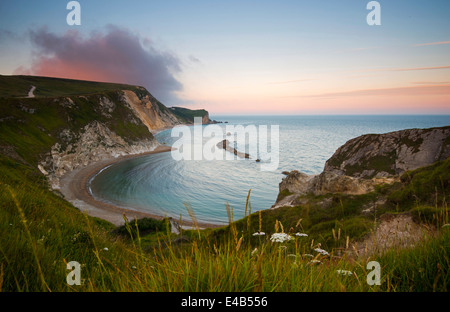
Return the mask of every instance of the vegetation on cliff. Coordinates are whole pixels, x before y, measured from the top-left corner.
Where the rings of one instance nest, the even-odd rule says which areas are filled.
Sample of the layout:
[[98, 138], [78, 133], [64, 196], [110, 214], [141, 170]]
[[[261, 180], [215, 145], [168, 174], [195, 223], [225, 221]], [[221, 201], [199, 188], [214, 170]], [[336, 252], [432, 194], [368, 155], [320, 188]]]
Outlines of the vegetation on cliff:
[[[180, 117], [153, 97], [145, 88], [127, 85], [30, 76], [0, 76], [0, 153], [35, 166], [39, 165], [43, 173], [49, 177], [52, 187], [59, 188], [59, 177], [69, 171], [96, 161], [121, 155], [141, 153], [153, 150], [158, 143], [150, 132], [149, 123], [157, 124], [159, 128], [169, 127], [179, 124], [185, 123], [188, 110]], [[36, 87], [35, 98], [27, 98], [25, 95], [32, 86]], [[205, 111], [190, 111], [189, 116], [205, 117]], [[133, 99], [128, 98], [132, 95]]]
[[336, 171], [354, 177], [372, 178], [378, 176], [383, 176], [396, 175], [428, 165], [440, 160], [444, 160], [450, 156], [450, 126], [445, 127], [424, 129], [411, 129], [382, 134], [368, 134], [352, 139], [340, 147], [330, 159], [326, 162], [324, 171]]
[[188, 109], [181, 107], [171, 107], [172, 112], [176, 115], [186, 123], [191, 124], [189, 123], [194, 123], [194, 118], [197, 117], [208, 117], [208, 121], [209, 119], [209, 115], [207, 111], [203, 109], [198, 110], [194, 110]]
[[[111, 224], [82, 214], [74, 207], [50, 191], [43, 176], [34, 168], [2, 156], [0, 160], [0, 290], [6, 291], [247, 291], [447, 291], [449, 284], [450, 228], [441, 225], [448, 224], [448, 210], [444, 200], [435, 202], [435, 190], [419, 205], [404, 207], [402, 200], [393, 202], [387, 212], [398, 214], [396, 207], [411, 211], [424, 206], [434, 209], [432, 214], [417, 216], [424, 222], [438, 226], [433, 236], [423, 237], [421, 243], [409, 248], [395, 248], [382, 255], [374, 255], [369, 258], [358, 258], [345, 252], [346, 236], [359, 236], [362, 232], [347, 224], [359, 222], [356, 215], [346, 209], [356, 210], [374, 198], [373, 194], [368, 197], [333, 199], [336, 203], [329, 217], [324, 209], [301, 207], [254, 212], [246, 218], [221, 229], [191, 230], [172, 235], [167, 227], [152, 224], [147, 226], [148, 234], [140, 233], [133, 221], [118, 233]], [[382, 266], [382, 285], [369, 286], [365, 280], [370, 271], [366, 267], [368, 260], [377, 260]], [[68, 271], [66, 266], [69, 261], [78, 261], [82, 266], [81, 270], [82, 286], [69, 286], [66, 282]], [[421, 186], [406, 178], [394, 189], [380, 189], [379, 194], [388, 194]], [[434, 166], [435, 183], [448, 171], [447, 161]], [[289, 234], [293, 239], [283, 243], [270, 241], [271, 235], [276, 232]], [[373, 231], [376, 219], [368, 216], [366, 226]], [[431, 168], [420, 171], [424, 179]], [[448, 194], [448, 190], [438, 188], [441, 195]], [[316, 250], [328, 251], [329, 255], [320, 253]], [[308, 236], [295, 236], [305, 232]], [[335, 216], [337, 221], [328, 221]]]
[[[18, 77], [8, 82], [18, 88], [2, 84], [0, 105], [0, 291], [209, 291], [213, 292], [278, 291], [448, 291], [450, 283], [450, 233], [447, 200], [450, 195], [450, 159], [443, 159], [429, 166], [406, 172], [393, 184], [376, 186], [372, 191], [361, 195], [338, 193], [300, 195], [295, 206], [261, 211], [252, 210], [250, 191], [247, 200], [245, 218], [233, 221], [233, 207], [226, 207], [230, 217], [230, 225], [216, 229], [200, 229], [195, 226], [195, 211], [190, 210], [195, 229], [172, 233], [168, 220], [129, 220], [124, 227], [118, 228], [105, 221], [87, 216], [49, 189], [48, 181], [37, 167], [42, 158], [58, 143], [65, 144], [65, 151], [71, 143], [70, 138], [60, 141], [61, 133], [75, 132], [95, 121], [105, 125], [124, 139], [135, 140], [150, 135], [146, 126], [125, 106], [119, 108], [120, 94], [108, 84], [94, 85], [82, 82], [67, 93], [53, 94], [45, 89], [44, 78], [31, 81]], [[376, 237], [383, 223], [407, 215], [423, 228], [429, 229], [407, 245], [390, 246], [379, 253], [367, 253], [367, 238]], [[380, 285], [369, 285], [365, 280], [370, 272], [366, 264], [373, 260], [379, 262], [382, 268]], [[69, 285], [67, 263], [75, 260], [81, 264], [81, 285]], [[37, 86], [35, 99], [24, 99], [31, 84]], [[148, 95], [142, 88], [128, 86], [140, 99]], [[389, 228], [396, 235], [404, 235], [399, 229]], [[79, 88], [79, 94], [74, 97], [74, 88]], [[279, 197], [294, 195], [286, 192]], [[50, 81], [63, 84], [65, 80]]]
[[[115, 103], [119, 102], [117, 91], [106, 91], [88, 96], [76, 96], [57, 98], [35, 98], [31, 99], [25, 98], [21, 99], [13, 98], [2, 99], [0, 114], [0, 145], [13, 147], [18, 156], [30, 163], [35, 164], [51, 151], [52, 146], [57, 143], [61, 144], [63, 150], [77, 138], [76, 134], [94, 121], [103, 124], [125, 140], [131, 142], [153, 137], [148, 130], [130, 111], [125, 105], [115, 105], [114, 110], [109, 110], [93, 104], [102, 102]], [[63, 136], [66, 132], [70, 136], [66, 140]]]

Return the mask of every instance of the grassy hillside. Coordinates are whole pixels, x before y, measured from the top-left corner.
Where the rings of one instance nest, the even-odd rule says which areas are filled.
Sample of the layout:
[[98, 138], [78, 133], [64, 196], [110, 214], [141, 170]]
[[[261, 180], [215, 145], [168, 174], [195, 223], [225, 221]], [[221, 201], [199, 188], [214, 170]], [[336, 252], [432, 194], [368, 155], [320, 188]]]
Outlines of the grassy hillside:
[[[153, 138], [146, 126], [135, 117], [133, 112], [125, 105], [121, 104], [120, 97], [120, 90], [132, 90], [141, 96], [150, 95], [144, 88], [127, 85], [93, 82], [54, 78], [27, 76], [0, 76], [0, 152], [11, 157], [19, 159], [35, 165], [44, 158], [44, 154], [50, 152], [51, 147], [56, 143], [71, 144], [61, 139], [62, 131], [74, 135], [78, 133], [87, 125], [95, 121], [100, 122], [128, 142]], [[32, 85], [37, 87], [35, 92], [36, 98], [24, 98]], [[101, 105], [105, 102], [112, 106], [113, 110]]]
[[[405, 214], [410, 215], [419, 223], [429, 223], [439, 228], [444, 224], [449, 222], [447, 200], [450, 196], [450, 158], [445, 161], [436, 163], [431, 166], [422, 168], [406, 173], [401, 177], [401, 181], [392, 185], [379, 186], [374, 192], [361, 195], [332, 194], [317, 196], [310, 195], [302, 196], [308, 203], [293, 207], [284, 207], [276, 209], [250, 213], [246, 218], [237, 221], [232, 225], [238, 233], [243, 232], [245, 240], [254, 240], [253, 233], [260, 231], [270, 235], [283, 228], [284, 232], [293, 234], [299, 232], [307, 233], [310, 240], [314, 240], [328, 250], [345, 248], [348, 236], [350, 241], [358, 241], [371, 233], [379, 222], [382, 215], [398, 215]], [[218, 238], [228, 234], [233, 230], [229, 227], [216, 230], [213, 235]], [[375, 208], [367, 211], [371, 207]]]
[[107, 83], [77, 80], [47, 77], [27, 76], [8, 76], [0, 75], [0, 98], [16, 98], [27, 97], [28, 93], [32, 86], [36, 87], [34, 94], [37, 97], [57, 97], [94, 94], [110, 91], [119, 90], [134, 90], [138, 87], [124, 84]]
[[202, 109], [196, 110], [192, 110], [180, 107], [172, 107], [170, 108], [172, 112], [172, 113], [179, 117], [179, 118], [187, 123], [193, 123], [195, 117], [203, 117], [207, 115], [208, 113], [206, 110]]
[[[70, 96], [71, 102], [64, 98], [42, 98], [30, 99], [26, 98], [20, 99], [14, 98], [0, 99], [0, 148], [13, 147], [15, 152], [21, 158], [32, 164], [37, 164], [38, 159], [42, 159], [44, 154], [49, 152], [52, 146], [57, 142], [61, 142], [61, 131], [66, 130], [77, 133], [91, 122], [96, 121], [103, 123], [110, 129], [126, 140], [133, 141], [152, 137], [147, 128], [133, 114], [129, 108], [120, 104], [118, 91], [106, 91], [86, 96]], [[105, 114], [106, 109], [101, 107], [98, 103], [103, 99], [116, 103], [113, 112]]]
[[104, 94], [119, 90], [130, 90], [135, 92], [140, 98], [149, 96], [151, 102], [157, 105], [161, 111], [171, 113], [178, 117], [182, 122], [189, 123], [194, 123], [194, 117], [203, 117], [209, 113], [205, 110], [191, 110], [186, 108], [178, 107], [168, 108], [149, 93], [145, 88], [124, 84], [97, 82], [48, 77], [26, 76], [8, 76], [0, 75], [0, 99], [13, 98], [18, 99], [27, 97], [32, 86], [36, 87], [34, 94], [36, 98], [50, 98], [85, 95]]
[[[116, 248], [123, 252], [127, 252], [120, 243], [109, 240], [106, 231], [99, 231], [99, 228], [107, 230], [111, 226], [100, 220], [86, 217], [71, 205], [54, 194], [50, 192], [42, 176], [34, 169], [4, 157], [0, 155], [0, 198], [0, 290], [5, 291], [35, 291], [62, 290], [66, 273], [65, 263], [77, 258], [83, 263], [94, 263], [97, 259], [96, 251], [101, 256], [100, 250], [105, 247]], [[87, 267], [86, 271], [96, 279], [100, 281], [102, 277], [94, 267]]]
[[[378, 187], [373, 193], [356, 196], [337, 194], [304, 197], [304, 205], [257, 212], [251, 208], [251, 192], [247, 202], [246, 218], [232, 221], [233, 207], [226, 207], [230, 216], [230, 225], [217, 229], [183, 231], [179, 234], [171, 234], [168, 221], [144, 220], [117, 228], [105, 221], [87, 216], [49, 189], [47, 181], [37, 168], [38, 161], [59, 138], [62, 129], [80, 129], [93, 120], [98, 120], [126, 139], [134, 139], [149, 135], [147, 128], [134, 120], [125, 106], [117, 106], [111, 113], [91, 104], [104, 98], [114, 103], [118, 100], [117, 85], [76, 82], [60, 79], [14, 77], [0, 83], [0, 157], [0, 291], [203, 291], [220, 292], [265, 291], [447, 291], [450, 283], [449, 267], [450, 245], [450, 233], [447, 200], [450, 195], [450, 159], [404, 174], [399, 182], [393, 185]], [[368, 259], [355, 257], [351, 252], [351, 245], [362, 240], [372, 233], [384, 215], [398, 216], [405, 214], [410, 215], [419, 223], [435, 228], [434, 235], [424, 236], [419, 244], [405, 248], [395, 248], [382, 255], [375, 255]], [[368, 260], [377, 260], [382, 266], [382, 284], [371, 286], [365, 282], [369, 271], [366, 267]], [[67, 282], [67, 263], [72, 261], [80, 262], [82, 286], [70, 286]], [[285, 242], [271, 242], [272, 234], [290, 234], [293, 239]], [[30, 85], [38, 86], [35, 99], [21, 98], [22, 94], [28, 92]], [[192, 118], [194, 113], [176, 109], [187, 118]], [[141, 98], [149, 93], [137, 87], [136, 92]], [[71, 97], [72, 102], [59, 98], [57, 94]], [[319, 247], [328, 252], [324, 255], [317, 251]], [[308, 236], [295, 236], [301, 232]], [[258, 232], [266, 235], [253, 235]]]
[[[419, 220], [438, 225], [438, 233], [433, 237], [425, 238], [421, 244], [409, 249], [395, 249], [384, 255], [369, 260], [378, 260], [383, 269], [381, 286], [369, 286], [365, 281], [367, 259], [354, 259], [338, 251], [345, 246], [345, 239], [333, 239], [332, 229], [341, 228], [341, 236], [359, 237], [367, 228], [354, 225], [361, 222], [372, 229], [374, 220], [368, 217], [367, 224], [345, 209], [362, 205], [368, 198], [357, 198], [356, 202], [342, 197], [337, 201], [344, 210], [332, 208], [328, 217], [321, 209], [310, 207], [308, 214], [297, 207], [251, 214], [250, 219], [239, 220], [224, 228], [213, 230], [183, 231], [178, 235], [170, 234], [164, 222], [144, 221], [134, 224], [116, 229], [107, 222], [84, 215], [71, 205], [48, 190], [45, 179], [33, 168], [2, 156], [0, 161], [0, 287], [3, 291], [239, 291], [447, 291], [449, 284], [450, 229], [442, 224], [448, 223], [448, 207], [441, 200], [436, 207], [432, 194], [419, 206], [403, 206], [403, 200], [395, 197], [395, 202], [390, 203], [390, 213], [398, 213], [395, 207], [412, 212], [417, 208], [430, 205], [426, 217], [417, 213]], [[82, 265], [81, 273], [83, 285], [70, 287], [66, 282], [66, 262], [77, 261]], [[420, 186], [425, 180], [415, 181], [416, 173], [411, 180], [406, 179], [394, 188], [379, 190], [380, 194], [394, 194]], [[436, 175], [432, 180], [437, 183], [440, 169], [443, 175], [448, 173], [449, 160], [421, 171], [424, 176], [431, 170]], [[276, 232], [288, 233], [291, 227], [293, 240], [283, 243], [272, 243], [269, 236]], [[331, 255], [322, 255], [313, 250], [322, 242], [321, 248], [328, 251]], [[296, 237], [293, 232], [307, 232], [309, 237]], [[266, 231], [266, 236], [253, 236], [254, 231]], [[337, 270], [353, 272], [349, 277], [339, 274]], [[310, 223], [299, 222], [300, 217]], [[336, 221], [328, 220], [337, 217]]]

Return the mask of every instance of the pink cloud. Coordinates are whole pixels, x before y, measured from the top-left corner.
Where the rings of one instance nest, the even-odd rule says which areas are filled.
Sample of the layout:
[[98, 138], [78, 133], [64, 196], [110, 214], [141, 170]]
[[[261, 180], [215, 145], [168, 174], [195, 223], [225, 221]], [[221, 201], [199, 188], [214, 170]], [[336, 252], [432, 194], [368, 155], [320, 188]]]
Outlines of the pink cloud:
[[30, 32], [31, 43], [36, 47], [35, 58], [30, 68], [19, 67], [15, 74], [24, 74], [109, 82], [123, 83], [144, 86], [158, 98], [165, 103], [178, 100], [174, 92], [182, 90], [182, 85], [173, 75], [181, 71], [180, 62], [174, 54], [164, 51], [160, 51], [147, 39], [142, 40], [139, 36], [127, 30], [112, 26], [108, 26], [106, 33], [95, 32], [85, 39], [76, 31], [69, 31], [63, 35], [59, 35], [48, 32], [45, 28]]
[[361, 72], [389, 72], [408, 71], [414, 71], [433, 70], [443, 70], [450, 69], [450, 65], [443, 65], [445, 66], [426, 67], [422, 67], [402, 68], [388, 68], [380, 69], [364, 70]]
[[417, 47], [424, 46], [439, 45], [450, 44], [450, 41], [443, 41], [439, 42], [435, 42], [429, 43], [417, 44], [413, 46]]
[[424, 96], [439, 95], [443, 95], [450, 96], [450, 84], [446, 84], [444, 85], [421, 86], [409, 87], [388, 88], [368, 89], [357, 90], [342, 92], [324, 93], [315, 95], [301, 96], [302, 97], [340, 97], [363, 96]]

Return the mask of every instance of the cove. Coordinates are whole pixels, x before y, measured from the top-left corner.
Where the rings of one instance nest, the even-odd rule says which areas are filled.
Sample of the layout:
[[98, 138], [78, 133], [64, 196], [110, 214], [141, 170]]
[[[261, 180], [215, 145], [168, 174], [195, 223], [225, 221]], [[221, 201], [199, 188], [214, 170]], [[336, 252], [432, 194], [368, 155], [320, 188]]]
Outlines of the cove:
[[[199, 222], [217, 224], [228, 224], [228, 216], [225, 206], [227, 202], [233, 209], [234, 221], [244, 217], [245, 206], [248, 190], [252, 189], [250, 199], [252, 212], [268, 209], [273, 205], [277, 197], [279, 184], [284, 176], [281, 172], [295, 170], [310, 174], [319, 174], [323, 169], [326, 160], [332, 156], [336, 149], [347, 141], [360, 135], [371, 133], [380, 133], [415, 128], [424, 128], [444, 126], [450, 124], [450, 116], [412, 116], [274, 116], [225, 116], [220, 119], [236, 125], [280, 125], [279, 143], [280, 149], [280, 158], [279, 172], [260, 171], [260, 164], [253, 159], [227, 160], [185, 160], [175, 161], [169, 153], [156, 154], [129, 159], [106, 168], [91, 181], [91, 192], [95, 199], [126, 208], [131, 208], [157, 215], [171, 217], [191, 221], [184, 204], [190, 204]], [[171, 130], [167, 130], [155, 135], [159, 142], [172, 146], [176, 138], [171, 138]], [[238, 146], [238, 150], [245, 151], [246, 146]]]

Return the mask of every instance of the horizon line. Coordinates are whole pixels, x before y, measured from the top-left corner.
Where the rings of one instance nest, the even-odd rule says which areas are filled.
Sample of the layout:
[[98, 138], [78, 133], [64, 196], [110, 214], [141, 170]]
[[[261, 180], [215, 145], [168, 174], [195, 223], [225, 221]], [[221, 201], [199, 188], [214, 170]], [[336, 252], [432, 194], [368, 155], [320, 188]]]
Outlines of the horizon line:
[[410, 113], [406, 114], [400, 113], [354, 113], [356, 114], [348, 113], [319, 113], [313, 114], [315, 113], [301, 114], [302, 113], [294, 114], [289, 114], [285, 113], [279, 114], [263, 114], [241, 113], [234, 113], [212, 114], [210, 112], [210, 117], [213, 116], [252, 116], [256, 117], [261, 116], [278, 116], [283, 117], [283, 116], [287, 117], [310, 116], [446, 116], [450, 117], [450, 112], [442, 114], [438, 113]]

